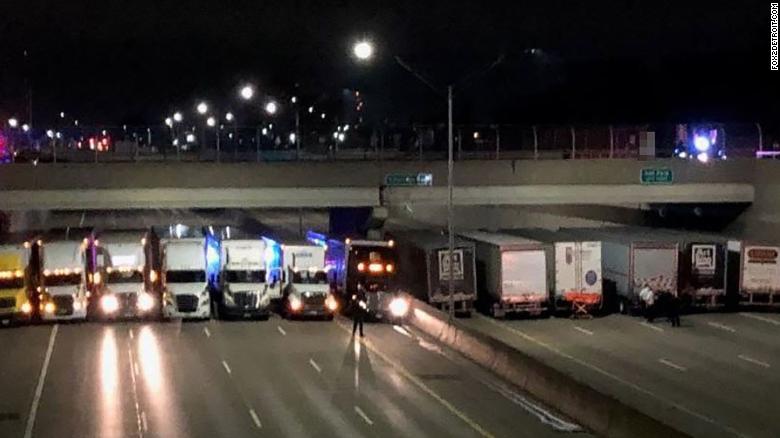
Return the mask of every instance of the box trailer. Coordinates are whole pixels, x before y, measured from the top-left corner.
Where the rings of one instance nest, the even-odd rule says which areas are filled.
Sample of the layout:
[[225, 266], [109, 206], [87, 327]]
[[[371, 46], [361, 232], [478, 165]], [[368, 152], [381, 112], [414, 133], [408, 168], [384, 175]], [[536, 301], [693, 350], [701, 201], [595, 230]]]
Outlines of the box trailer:
[[478, 299], [479, 304], [494, 317], [503, 317], [508, 313], [523, 313], [538, 315], [549, 308], [549, 284], [547, 266], [547, 250], [542, 242], [511, 235], [476, 231], [460, 233], [461, 236], [474, 242], [475, 247]]
[[679, 243], [665, 239], [657, 239], [650, 230], [642, 230], [620, 227], [607, 227], [596, 229], [561, 229], [562, 233], [577, 239], [601, 243], [602, 273], [604, 282], [602, 291], [606, 308], [624, 313], [628, 313], [639, 308], [638, 294], [645, 285], [657, 292], [666, 291], [676, 295], [678, 291]]
[[[449, 309], [450, 304], [449, 283], [449, 238], [441, 233], [422, 231], [392, 232], [392, 238], [397, 241], [399, 256], [399, 275], [401, 284], [415, 297], [445, 311]], [[473, 241], [456, 237], [453, 255], [453, 266], [452, 273], [454, 292], [452, 296], [455, 312], [467, 316], [472, 311], [476, 297], [476, 276], [475, 245]]]
[[536, 228], [538, 229], [526, 229], [508, 230], [507, 233], [543, 242], [551, 246], [553, 254], [547, 259], [555, 269], [550, 269], [552, 286], [552, 302], [556, 310], [571, 310], [575, 307], [575, 303], [589, 313], [601, 308], [603, 301], [602, 272], [602, 246], [600, 241], [593, 241], [573, 239], [563, 232]]
[[733, 240], [728, 242], [730, 271], [729, 279], [733, 280], [735, 292], [740, 305], [749, 306], [765, 306], [780, 307], [780, 246], [776, 245]]

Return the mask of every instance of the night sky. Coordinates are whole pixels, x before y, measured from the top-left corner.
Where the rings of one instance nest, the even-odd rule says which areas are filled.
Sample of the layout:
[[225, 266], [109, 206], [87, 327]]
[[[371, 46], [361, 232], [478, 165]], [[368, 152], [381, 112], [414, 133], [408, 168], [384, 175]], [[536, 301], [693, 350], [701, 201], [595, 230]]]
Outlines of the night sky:
[[[443, 122], [444, 101], [395, 63], [396, 54], [439, 85], [458, 83], [456, 122], [616, 122], [697, 120], [777, 122], [780, 72], [769, 72], [769, 2], [549, 1], [369, 1], [203, 1], [139, 0], [47, 1], [5, 1], [0, 16], [0, 117], [25, 114], [25, 77], [32, 79], [34, 119], [45, 124], [63, 110], [88, 123], [158, 123], [175, 108], [191, 111], [196, 98], [205, 98], [226, 108], [236, 106], [237, 84], [249, 79], [273, 96], [303, 95], [308, 102], [333, 102], [346, 89], [359, 89], [366, 100], [368, 120], [386, 119], [401, 122]], [[350, 58], [351, 41], [365, 36], [375, 41], [378, 57], [369, 65], [360, 65]], [[489, 73], [472, 75], [502, 54], [504, 62]], [[461, 85], [460, 77], [473, 77]]]

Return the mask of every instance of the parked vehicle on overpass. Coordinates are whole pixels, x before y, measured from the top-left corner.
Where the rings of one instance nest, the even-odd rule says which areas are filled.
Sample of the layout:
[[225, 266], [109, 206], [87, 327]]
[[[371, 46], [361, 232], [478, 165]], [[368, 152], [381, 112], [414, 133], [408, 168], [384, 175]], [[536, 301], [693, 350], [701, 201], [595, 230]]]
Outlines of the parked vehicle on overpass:
[[32, 269], [30, 265], [31, 259], [31, 242], [18, 245], [0, 245], [0, 323], [5, 324], [23, 321], [29, 321], [34, 311], [30, 297], [34, 289]]
[[396, 277], [397, 257], [394, 240], [387, 240], [327, 239], [322, 235], [310, 232], [306, 237], [313, 242], [327, 244], [326, 265], [333, 267], [327, 273], [332, 288], [340, 301], [339, 306], [349, 314], [351, 299], [361, 285], [365, 289], [367, 298], [366, 309], [369, 317], [378, 320], [400, 320], [407, 316], [410, 306], [410, 299], [398, 286]]
[[728, 241], [730, 276], [730, 280], [733, 278], [739, 298], [739, 304], [745, 306], [780, 307], [780, 246], [738, 241]]
[[[399, 266], [399, 281], [415, 297], [447, 312], [450, 304], [449, 283], [449, 246], [448, 237], [440, 233], [425, 231], [392, 232], [393, 239], [397, 242]], [[476, 278], [475, 247], [473, 242], [456, 236], [453, 254], [453, 268], [452, 273], [454, 290], [453, 299], [455, 312], [464, 316], [470, 315], [477, 297]]]
[[100, 274], [102, 280], [91, 299], [90, 313], [99, 318], [150, 318], [161, 316], [162, 298], [157, 287], [159, 274], [152, 266], [152, 245], [157, 244], [158, 240], [152, 233], [142, 230], [137, 231], [111, 232], [101, 233], [99, 240], [95, 240], [95, 272]]
[[275, 285], [270, 281], [269, 268], [273, 268], [270, 262], [273, 257], [268, 257], [267, 251], [272, 250], [263, 238], [255, 239], [226, 239], [221, 241], [220, 250], [220, 262], [221, 266], [220, 283], [221, 297], [218, 308], [220, 316], [228, 316], [249, 318], [254, 317], [268, 317], [270, 313], [270, 305]]
[[539, 315], [549, 309], [549, 297], [548, 250], [543, 242], [510, 235], [475, 231], [462, 233], [460, 235], [475, 242], [478, 292], [480, 305], [493, 317], [501, 318], [509, 314], [522, 314]]
[[339, 306], [336, 298], [331, 292], [331, 288], [328, 278], [328, 267], [325, 262], [326, 246], [312, 243], [291, 244], [286, 242], [282, 247], [282, 257], [284, 270], [282, 295], [283, 299], [282, 310], [287, 317], [296, 317], [311, 316], [332, 319]]
[[205, 239], [201, 237], [190, 237], [175, 239], [162, 239], [161, 248], [164, 292], [163, 297], [163, 315], [168, 318], [211, 318], [211, 302], [206, 269], [206, 248]]
[[[70, 320], [85, 319], [87, 314], [88, 290], [87, 260], [89, 245], [89, 237], [85, 237], [83, 241], [65, 240], [58, 240], [44, 241], [41, 246], [43, 275], [40, 305], [41, 319], [46, 320]], [[92, 277], [93, 281], [99, 282], [99, 278]]]

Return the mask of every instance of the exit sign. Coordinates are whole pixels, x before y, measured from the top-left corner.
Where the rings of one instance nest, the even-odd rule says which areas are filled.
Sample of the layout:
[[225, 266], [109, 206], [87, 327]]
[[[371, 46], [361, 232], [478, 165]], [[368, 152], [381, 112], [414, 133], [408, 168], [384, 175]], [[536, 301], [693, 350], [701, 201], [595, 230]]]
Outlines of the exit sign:
[[673, 184], [673, 173], [671, 169], [667, 168], [642, 168], [640, 174], [640, 182], [643, 184]]
[[409, 186], [432, 186], [432, 174], [428, 173], [397, 173], [395, 174], [388, 174], [385, 178], [385, 185], [398, 187]]

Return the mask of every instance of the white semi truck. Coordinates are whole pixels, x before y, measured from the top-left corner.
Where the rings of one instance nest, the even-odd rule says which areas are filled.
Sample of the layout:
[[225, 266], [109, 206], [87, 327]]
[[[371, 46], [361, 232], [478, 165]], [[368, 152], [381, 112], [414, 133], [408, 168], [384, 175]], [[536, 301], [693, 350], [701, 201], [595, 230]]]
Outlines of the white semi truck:
[[269, 283], [268, 267], [266, 263], [266, 242], [261, 239], [230, 239], [221, 241], [221, 253], [220, 262], [221, 300], [218, 312], [223, 316], [258, 317], [268, 317], [270, 313], [270, 304], [277, 286]]
[[99, 241], [95, 248], [96, 254], [96, 272], [101, 272], [102, 284], [96, 289], [98, 306], [92, 306], [91, 310], [96, 311], [99, 316], [104, 318], [133, 317], [148, 317], [159, 316], [162, 303], [155, 287], [158, 281], [158, 274], [151, 266], [151, 253], [148, 247], [151, 242], [145, 231], [136, 232], [113, 232], [101, 234]]
[[163, 239], [161, 245], [163, 280], [164, 284], [163, 305], [163, 316], [167, 318], [211, 318], [211, 302], [206, 273], [206, 251], [204, 238], [181, 238], [179, 239]]
[[306, 316], [320, 316], [331, 320], [338, 307], [338, 302], [332, 294], [327, 275], [328, 270], [325, 264], [325, 247], [321, 245], [304, 243], [300, 244], [286, 244], [282, 247], [283, 269], [283, 307], [285, 315], [289, 317]]
[[40, 249], [42, 253], [42, 265], [43, 273], [40, 306], [40, 312], [42, 320], [70, 320], [85, 319], [87, 314], [87, 304], [88, 294], [86, 266], [86, 257], [89, 241], [86, 237], [83, 241], [61, 241], [42, 242]]

